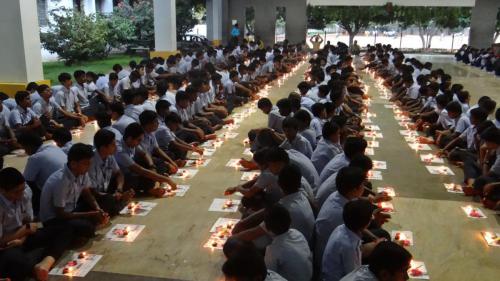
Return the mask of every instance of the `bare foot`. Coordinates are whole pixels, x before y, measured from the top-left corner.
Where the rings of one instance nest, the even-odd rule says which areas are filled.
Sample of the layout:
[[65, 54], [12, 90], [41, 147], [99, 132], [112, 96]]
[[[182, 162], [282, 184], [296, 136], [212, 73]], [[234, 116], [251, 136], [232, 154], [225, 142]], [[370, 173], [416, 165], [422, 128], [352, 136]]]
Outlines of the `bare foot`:
[[55, 262], [54, 258], [50, 256], [47, 256], [39, 263], [35, 265], [34, 270], [34, 276], [37, 281], [44, 281], [48, 280], [48, 274], [51, 268]]

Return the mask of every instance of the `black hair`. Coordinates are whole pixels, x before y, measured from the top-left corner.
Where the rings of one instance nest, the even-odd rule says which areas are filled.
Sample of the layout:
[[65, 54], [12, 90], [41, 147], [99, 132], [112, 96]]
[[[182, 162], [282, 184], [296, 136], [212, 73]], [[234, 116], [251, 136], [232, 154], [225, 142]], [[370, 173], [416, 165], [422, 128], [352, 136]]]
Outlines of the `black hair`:
[[271, 101], [269, 100], [271, 99], [266, 98], [262, 98], [258, 100], [257, 105], [259, 109], [262, 109], [264, 107], [272, 107], [273, 105]]
[[441, 108], [445, 108], [449, 101], [448, 97], [447, 96], [443, 94], [444, 95], [440, 95], [436, 96], [436, 102]]
[[277, 101], [276, 106], [280, 109], [282, 109], [290, 111], [291, 109], [291, 103], [289, 99], [288, 98], [284, 98]]
[[282, 128], [285, 129], [285, 128], [298, 130], [300, 126], [298, 119], [297, 119], [294, 117], [287, 117], [283, 120], [282, 124]]
[[18, 138], [17, 137], [17, 142], [21, 145], [25, 147], [29, 147], [34, 149], [32, 150], [37, 150], [43, 143], [43, 141], [41, 137], [37, 134], [33, 132], [28, 131], [20, 134]]
[[54, 141], [63, 145], [72, 140], [72, 135], [70, 131], [66, 128], [62, 127], [64, 128], [57, 128], [53, 133], [53, 139]]
[[101, 147], [109, 145], [113, 142], [116, 141], [116, 137], [114, 133], [112, 131], [104, 129], [99, 129], [94, 136], [93, 142], [96, 149], [99, 150]]
[[113, 72], [109, 74], [109, 80], [118, 80], [118, 75], [115, 73]]
[[336, 187], [339, 193], [345, 195], [349, 192], [359, 187], [366, 179], [366, 172], [362, 169], [358, 167], [353, 167], [349, 166], [341, 169], [339, 171], [336, 178]]
[[[301, 123], [307, 128], [310, 126], [311, 121], [311, 117], [310, 113], [303, 109], [301, 109], [294, 113], [293, 118], [297, 120]], [[300, 126], [299, 127], [300, 129]]]
[[135, 123], [130, 123], [126, 128], [124, 132], [123, 139], [125, 140], [130, 137], [134, 139], [135, 139], [141, 136], [142, 135], [144, 135], [144, 131], [142, 127], [139, 123], [133, 122]]
[[341, 128], [345, 126], [347, 122], [347, 117], [343, 115], [336, 115], [331, 117], [330, 122], [335, 123]]
[[280, 235], [287, 232], [290, 228], [291, 222], [291, 218], [289, 213], [287, 209], [283, 206], [279, 204], [276, 204], [268, 209], [264, 220], [266, 228], [274, 234], [276, 235]]
[[29, 91], [30, 92], [37, 89], [38, 88], [38, 84], [35, 82], [29, 82], [26, 87], [26, 91]]
[[152, 123], [153, 122], [158, 118], [158, 116], [156, 112], [149, 110], [144, 110], [139, 116], [139, 121], [142, 126], [145, 126]]
[[288, 98], [290, 102], [290, 105], [292, 109], [299, 110], [301, 107], [301, 96], [298, 94], [293, 92], [289, 94]]
[[372, 218], [373, 209], [373, 205], [367, 200], [363, 199], [354, 200], [349, 202], [344, 205], [343, 214], [343, 219], [345, 226], [354, 232], [358, 232], [364, 230], [370, 222]]
[[491, 127], [487, 129], [480, 135], [481, 139], [487, 142], [491, 142], [500, 145], [500, 131], [498, 128], [494, 127]]
[[118, 115], [123, 115], [124, 113], [124, 107], [122, 103], [120, 102], [115, 102], [111, 104], [110, 107], [111, 112], [114, 112], [120, 114]]
[[42, 85], [38, 85], [37, 88], [37, 92], [40, 94], [46, 90], [46, 89], [50, 88], [49, 86], [45, 84], [40, 84]]
[[325, 105], [322, 103], [316, 103], [312, 105], [311, 110], [314, 116], [316, 117], [320, 117], [321, 113], [325, 110]]
[[388, 241], [383, 241], [377, 244], [370, 256], [369, 265], [369, 270], [379, 279], [381, 272], [385, 270], [393, 274], [399, 271], [405, 272], [412, 259], [412, 255], [405, 248], [401, 246], [396, 243]]
[[228, 238], [226, 242], [223, 246], [223, 252], [226, 258], [230, 258], [236, 254], [239, 253], [244, 253], [250, 251], [255, 250], [255, 246], [252, 242], [243, 240], [234, 236], [232, 236]]
[[246, 251], [239, 251], [235, 253], [224, 263], [222, 267], [222, 271], [227, 278], [232, 278], [236, 280], [255, 280], [262, 281], [266, 279], [267, 273], [267, 268], [265, 263], [264, 258], [256, 249], [250, 250], [247, 249]]
[[173, 123], [180, 124], [182, 123], [182, 119], [181, 118], [178, 114], [174, 112], [170, 112], [170, 113], [166, 115], [164, 119], [165, 123]]
[[300, 91], [304, 90], [306, 91], [310, 89], [311, 87], [309, 83], [305, 81], [300, 82], [297, 86], [297, 87]]
[[124, 92], [122, 94], [122, 101], [126, 104], [124, 105], [128, 105], [133, 103], [136, 96], [136, 92], [131, 89], [126, 89], [128, 90], [124, 90]]
[[58, 75], [58, 80], [60, 83], [64, 83], [66, 81], [71, 80], [71, 75], [69, 73], [63, 72]]
[[180, 103], [178, 102], [183, 101], [189, 100], [189, 96], [185, 93], [187, 92], [182, 91], [178, 91], [175, 96], [176, 103]]
[[479, 104], [481, 108], [485, 109], [487, 113], [493, 112], [493, 111], [496, 107], [496, 101], [492, 100], [494, 99], [489, 99], [484, 101]]
[[496, 112], [495, 113], [495, 118], [499, 123], [500, 121], [500, 108], [497, 108]]
[[348, 137], [345, 142], [344, 145], [344, 153], [347, 158], [350, 159], [359, 154], [363, 154], [367, 146], [367, 142], [363, 138], [355, 137]]
[[470, 98], [470, 95], [468, 91], [461, 91], [457, 93], [457, 97], [458, 99], [461, 103], [465, 103], [468, 98]]
[[26, 91], [19, 91], [17, 92], [16, 92], [15, 96], [15, 100], [18, 105], [20, 105], [21, 102], [26, 98], [30, 96], [30, 94]]
[[301, 181], [302, 175], [300, 169], [296, 165], [292, 164], [286, 164], [280, 172], [278, 179], [278, 184], [285, 194], [291, 194], [297, 192], [301, 187]]
[[99, 127], [102, 128], [106, 127], [111, 126], [112, 122], [111, 120], [111, 116], [108, 112], [104, 111], [100, 111], [95, 114], [95, 117]]
[[359, 154], [354, 157], [353, 158], [349, 164], [349, 167], [356, 167], [360, 168], [365, 171], [369, 171], [369, 170], [373, 169], [373, 162], [370, 157], [367, 156], [363, 154]]
[[322, 134], [323, 138], [328, 139], [330, 135], [337, 133], [340, 129], [340, 127], [337, 123], [333, 122], [329, 121], [331, 122], [326, 122], [323, 126], [322, 130]]
[[448, 104], [445, 109], [449, 112], [456, 113], [459, 115], [462, 113], [462, 108], [459, 102], [454, 101], [449, 103]]
[[258, 150], [254, 153], [253, 154], [253, 159], [256, 163], [260, 164], [264, 164], [268, 162], [268, 156], [269, 148], [263, 148]]
[[118, 72], [122, 70], [124, 68], [119, 64], [114, 64], [112, 68], [115, 72]]
[[85, 76], [85, 71], [81, 70], [76, 70], [75, 72], [74, 70], [73, 77], [76, 79], [80, 77]]
[[470, 116], [478, 121], [478, 123], [484, 122], [487, 118], [488, 117], [488, 113], [487, 111], [480, 107], [476, 108], [475, 108], [470, 111]]
[[155, 106], [156, 111], [158, 112], [158, 111], [170, 108], [171, 105], [169, 101], [165, 100], [158, 100]]
[[93, 152], [93, 147], [90, 145], [85, 144], [81, 143], [77, 143], [72, 146], [68, 152], [68, 163], [74, 161], [78, 162], [79, 161], [92, 158], [94, 153]]
[[282, 148], [278, 147], [271, 147], [273, 148], [269, 148], [267, 155], [267, 161], [270, 162], [282, 162], [288, 164], [290, 161], [288, 153]]
[[7, 191], [9, 191], [13, 190], [20, 185], [26, 182], [25, 181], [25, 180], [21, 172], [20, 172], [16, 169], [12, 167], [7, 167], [1, 170], [0, 171], [0, 189]]

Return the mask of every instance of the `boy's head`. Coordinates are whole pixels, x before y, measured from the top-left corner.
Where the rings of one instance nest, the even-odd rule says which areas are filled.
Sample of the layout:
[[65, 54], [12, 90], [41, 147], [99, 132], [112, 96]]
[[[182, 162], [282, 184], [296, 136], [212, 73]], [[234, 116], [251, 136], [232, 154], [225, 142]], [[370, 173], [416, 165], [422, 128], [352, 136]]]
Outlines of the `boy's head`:
[[24, 193], [26, 187], [24, 178], [22, 174], [16, 169], [12, 167], [8, 167], [0, 170], [0, 193], [7, 199], [12, 202], [19, 201], [23, 199]]
[[26, 91], [30, 93], [34, 93], [37, 89], [38, 85], [36, 82], [29, 82], [26, 87]]
[[301, 94], [302, 95], [306, 95], [306, 94], [310, 89], [311, 87], [309, 83], [305, 81], [301, 82], [297, 85], [297, 87], [299, 90]]
[[326, 109], [323, 103], [316, 103], [312, 105], [311, 110], [314, 116], [321, 119], [325, 119], [326, 117]]
[[28, 132], [25, 132], [21, 133], [17, 140], [18, 142], [25, 151], [27, 155], [32, 155], [36, 153], [38, 149], [42, 146], [43, 142], [42, 138], [37, 134], [32, 132], [26, 131]]
[[115, 153], [116, 149], [116, 137], [114, 133], [108, 130], [104, 129], [100, 129], [94, 136], [94, 145], [96, 149], [98, 152], [103, 154], [106, 156], [112, 155]]
[[128, 125], [124, 132], [123, 139], [127, 146], [132, 147], [132, 148], [136, 147], [142, 142], [144, 135], [144, 130], [142, 126], [138, 123], [135, 123], [135, 122]]
[[355, 137], [348, 137], [345, 142], [344, 145], [344, 153], [347, 158], [351, 160], [357, 155], [362, 154], [364, 154], [365, 150], [367, 146], [367, 142], [363, 138]]
[[453, 119], [460, 117], [460, 116], [462, 113], [462, 108], [459, 102], [453, 101], [455, 102], [450, 102], [446, 107], [445, 109], [447, 110], [448, 114], [449, 117]]
[[273, 105], [269, 98], [261, 98], [257, 103], [258, 108], [265, 114], [269, 114], [271, 112]]
[[500, 144], [500, 130], [493, 126], [484, 131], [480, 136], [483, 141], [485, 142], [485, 146], [490, 150], [494, 150], [497, 149]]
[[171, 112], [165, 116], [164, 121], [167, 126], [170, 130], [174, 132], [178, 130], [179, 127], [182, 123], [182, 121], [180, 117], [177, 113], [173, 112]]
[[137, 92], [132, 90], [133, 89], [128, 89], [124, 91], [123, 90], [122, 96], [122, 100], [126, 106], [127, 105], [134, 104], [136, 101]]
[[495, 113], [495, 118], [497, 122], [500, 122], [500, 108], [498, 108]]
[[255, 246], [250, 249], [238, 251], [231, 255], [231, 257], [223, 264], [222, 269], [226, 281], [265, 281], [267, 274], [267, 268], [263, 256], [256, 250]]
[[448, 103], [449, 101], [448, 97], [445, 95], [438, 95], [440, 96], [436, 96], [436, 103], [438, 108], [440, 109], [444, 109]]
[[122, 69], [123, 71], [123, 67], [119, 64], [114, 64], [112, 68], [115, 73], [117, 73], [121, 71]]
[[148, 110], [144, 110], [139, 116], [139, 120], [146, 133], [151, 133], [157, 130], [159, 125], [158, 119], [158, 115], [154, 111]]
[[330, 90], [329, 86], [325, 85], [322, 85], [318, 87], [318, 96], [322, 98], [325, 98], [328, 94], [330, 91]]
[[31, 103], [30, 94], [26, 91], [18, 91], [15, 95], [15, 100], [17, 105], [25, 109], [29, 107], [31, 107]]
[[369, 270], [376, 276], [377, 280], [384, 281], [404, 281], [408, 280], [408, 271], [410, 267], [410, 263], [412, 259], [412, 255], [403, 247], [394, 242], [384, 241], [377, 244], [370, 256], [369, 263]]
[[292, 194], [299, 191], [301, 187], [301, 179], [302, 177], [300, 169], [296, 166], [292, 164], [288, 164], [283, 167], [279, 173], [278, 180], [278, 184], [282, 190], [285, 195]]
[[98, 125], [100, 129], [108, 127], [112, 125], [112, 120], [111, 122], [112, 117], [113, 116], [109, 113], [105, 111], [100, 111], [102, 112], [97, 112], [95, 115], [96, 120]]
[[296, 112], [296, 111], [300, 110], [301, 106], [301, 96], [298, 94], [294, 92], [293, 92], [289, 94], [288, 99], [289, 99], [292, 111], [292, 112]]
[[137, 81], [141, 78], [141, 74], [137, 71], [135, 70], [131, 72], [129, 76], [130, 81], [133, 83]]
[[167, 115], [169, 113], [169, 109], [171, 105], [167, 100], [158, 100], [155, 106], [156, 111], [158, 115], [163, 117]]
[[58, 77], [58, 80], [61, 84], [62, 85], [67, 88], [71, 87], [72, 83], [71, 76], [69, 73], [63, 72], [64, 73], [60, 73]]
[[53, 133], [53, 139], [56, 144], [58, 147], [62, 147], [67, 143], [71, 141], [72, 141], [72, 135], [70, 131], [66, 128], [57, 128]]
[[487, 99], [479, 103], [478, 103], [480, 107], [484, 109], [488, 114], [492, 114], [496, 107], [496, 101], [495, 101], [492, 99]]
[[180, 106], [179, 107], [184, 109], [188, 107], [189, 105], [190, 100], [188, 95], [183, 91], [180, 91], [176, 93], [175, 97], [176, 101], [176, 105]]
[[86, 76], [85, 71], [81, 70], [76, 70], [75, 72], [74, 70], [73, 76], [75, 80], [78, 84], [83, 84], [86, 80]]
[[468, 91], [461, 91], [457, 93], [457, 97], [460, 102], [460, 103], [464, 104], [468, 104], [470, 99], [470, 95]]
[[42, 84], [37, 87], [37, 91], [42, 98], [46, 101], [48, 102], [51, 96], [52, 96], [52, 92], [49, 86], [44, 84]]
[[359, 154], [354, 157], [349, 164], [349, 167], [354, 167], [361, 168], [365, 173], [366, 176], [368, 172], [373, 169], [373, 162], [370, 157], [367, 156], [362, 154]]
[[225, 257], [228, 259], [239, 253], [244, 253], [250, 251], [254, 251], [255, 249], [255, 245], [250, 241], [246, 241], [239, 238], [234, 237], [236, 236], [232, 236], [227, 239], [227, 240], [222, 249]]
[[470, 120], [472, 125], [477, 125], [487, 120], [488, 114], [485, 110], [480, 107], [477, 108], [475, 108], [470, 111]]
[[286, 137], [289, 141], [293, 141], [296, 137], [300, 126], [299, 122], [296, 118], [292, 117], [287, 117], [283, 120], [282, 125], [283, 131]]
[[285, 117], [291, 114], [291, 104], [289, 99], [288, 98], [284, 98], [277, 101], [276, 106], [278, 107], [280, 115], [284, 116]]
[[363, 183], [366, 179], [366, 172], [360, 168], [356, 167], [352, 167], [348, 166], [341, 169], [339, 171], [336, 178], [336, 187], [338, 192], [342, 195], [348, 199], [352, 199], [361, 197], [364, 191]]
[[268, 149], [267, 156], [267, 162], [269, 166], [269, 169], [273, 174], [278, 175], [284, 166], [288, 164], [290, 160], [288, 154], [283, 148], [277, 147], [273, 147]]
[[274, 206], [270, 207], [267, 211], [264, 221], [265, 223], [266, 229], [276, 236], [286, 233], [290, 228], [291, 222], [291, 218], [289, 213], [286, 208], [279, 204], [275, 204]]
[[93, 149], [91, 145], [87, 145], [82, 143], [75, 143], [70, 149], [68, 153], [68, 166], [75, 176], [78, 176], [86, 174], [90, 166], [93, 155]]
[[118, 82], [118, 75], [115, 73], [113, 72], [109, 74], [109, 82], [114, 88]]
[[258, 150], [253, 153], [253, 160], [258, 166], [260, 170], [263, 170], [268, 168], [268, 156], [269, 148], [263, 148]]
[[299, 123], [299, 131], [301, 131], [309, 128], [310, 126], [311, 121], [311, 117], [310, 113], [303, 109], [299, 109], [301, 110], [296, 111], [292, 118], [296, 119]]
[[338, 143], [340, 140], [340, 127], [337, 123], [329, 121], [324, 124], [322, 130], [322, 135], [324, 139], [330, 142], [334, 143]]
[[124, 107], [122, 103], [120, 102], [115, 102], [110, 105], [111, 115], [112, 120], [116, 120], [120, 118], [124, 113]]
[[230, 72], [229, 76], [230, 80], [234, 82], [238, 82], [239, 80], [239, 75], [237, 71], [234, 70]]
[[343, 219], [345, 226], [355, 233], [360, 234], [367, 228], [371, 221], [373, 213], [373, 205], [367, 200], [363, 199], [359, 199], [348, 202], [344, 207], [343, 212]]

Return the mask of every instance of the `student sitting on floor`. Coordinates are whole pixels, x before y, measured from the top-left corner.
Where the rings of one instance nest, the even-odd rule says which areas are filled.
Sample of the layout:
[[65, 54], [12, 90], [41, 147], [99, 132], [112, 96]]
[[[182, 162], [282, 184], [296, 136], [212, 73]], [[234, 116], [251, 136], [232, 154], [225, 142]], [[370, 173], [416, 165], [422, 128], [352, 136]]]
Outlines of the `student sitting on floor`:
[[115, 102], [110, 105], [111, 115], [111, 119], [115, 121], [112, 126], [114, 128], [119, 131], [122, 135], [124, 134], [125, 130], [130, 124], [135, 122], [134, 119], [133, 119], [128, 116], [124, 114], [124, 107], [122, 103], [120, 102]]
[[46, 135], [46, 131], [40, 120], [37, 116], [35, 112], [31, 108], [31, 101], [28, 92], [21, 91], [16, 93], [15, 98], [17, 105], [17, 107], [10, 112], [10, 119], [9, 123], [14, 130], [17, 136], [18, 135], [24, 132], [33, 132], [37, 134], [42, 137], [49, 137]]
[[291, 218], [287, 209], [279, 204], [276, 204], [268, 210], [264, 222], [267, 231], [273, 234], [272, 243], [266, 247], [265, 260], [267, 268], [276, 272], [289, 281], [310, 281], [313, 275], [312, 258], [312, 254], [307, 241], [303, 235], [295, 229], [290, 228], [291, 222]]
[[[464, 193], [468, 195], [483, 195], [483, 190], [485, 185], [496, 182], [500, 182], [500, 130], [493, 126], [484, 131], [480, 134], [481, 139], [484, 143], [481, 154], [484, 155], [480, 160], [482, 173], [481, 172], [481, 176], [476, 179], [473, 184], [473, 189], [469, 188], [464, 189]], [[495, 159], [494, 161], [491, 159]]]
[[92, 184], [91, 185], [94, 196], [101, 207], [104, 211], [112, 216], [118, 215], [120, 211], [134, 196], [134, 192], [132, 189], [124, 190], [124, 177], [114, 157], [116, 150], [116, 143], [115, 134], [109, 130], [101, 129], [94, 136], [93, 144], [96, 150], [94, 153], [88, 173]]
[[305, 155], [306, 157], [310, 158], [312, 154], [312, 149], [311, 145], [308, 140], [298, 133], [299, 127], [299, 121], [293, 117], [288, 117], [283, 120], [283, 130], [286, 137], [285, 141], [279, 146], [285, 149], [293, 149], [298, 151]]
[[96, 113], [95, 117], [98, 125], [100, 129], [102, 129], [110, 131], [114, 133], [116, 141], [120, 141], [123, 137], [123, 135], [116, 128], [112, 127], [112, 118], [110, 113], [108, 112], [102, 111], [104, 112], [100, 112]]
[[138, 93], [136, 90], [125, 90], [122, 94], [122, 98], [123, 102], [125, 105], [124, 111], [124, 115], [125, 115], [132, 119], [136, 122], [139, 122], [139, 116], [144, 110], [142, 106], [138, 104], [139, 100]]
[[150, 167], [144, 167], [135, 161], [136, 152], [141, 149], [140, 145], [144, 137], [144, 130], [139, 123], [132, 123], [126, 129], [122, 139], [117, 148], [115, 155], [116, 160], [125, 177], [125, 189], [132, 188], [136, 191], [143, 191], [155, 197], [161, 197], [165, 194], [165, 189], [156, 186], [156, 182], [166, 183], [174, 189], [176, 188], [176, 184], [167, 176], [159, 174]]
[[370, 256], [368, 264], [360, 266], [350, 273], [342, 278], [341, 281], [406, 281], [408, 278], [408, 271], [410, 268], [410, 263], [412, 259], [412, 255], [403, 247], [393, 242], [385, 241], [381, 241], [374, 249]]
[[3, 168], [3, 162], [4, 164], [3, 156], [7, 154], [11, 151], [17, 146], [16, 142], [17, 142], [15, 135], [9, 124], [9, 120], [10, 110], [0, 101], [0, 169]]
[[302, 109], [300, 109], [294, 113], [293, 118], [297, 120], [299, 123], [299, 129], [298, 134], [302, 135], [309, 143], [311, 147], [313, 151], [315, 149], [317, 144], [316, 133], [310, 126], [311, 122], [311, 116], [306, 110]]
[[281, 114], [280, 116], [279, 110], [277, 106], [273, 106], [272, 102], [267, 98], [262, 98], [258, 101], [257, 105], [260, 110], [265, 114], [269, 116], [268, 117], [267, 127], [274, 130], [279, 133], [283, 133], [282, 124], [284, 118]]
[[48, 280], [48, 274], [52, 267], [70, 245], [73, 234], [73, 229], [59, 226], [46, 226], [39, 228], [37, 223], [33, 222], [33, 211], [31, 207], [31, 191], [26, 185], [25, 180], [20, 172], [14, 168], [9, 167], [0, 171], [0, 217], [2, 217], [0, 224], [0, 256], [0, 278], [7, 278], [7, 280], [25, 280], [30, 277], [34, 278], [38, 281], [44, 281]]
[[470, 125], [470, 120], [468, 116], [464, 113], [462, 113], [462, 108], [459, 102], [451, 102], [446, 106], [446, 110], [448, 114], [448, 117], [452, 120], [453, 124], [449, 129], [440, 131], [440, 130], [436, 131], [437, 136], [436, 143], [439, 147], [443, 147], [447, 144], [453, 139], [458, 136], [466, 130]]
[[62, 86], [54, 95], [55, 100], [59, 105], [61, 109], [56, 120], [67, 128], [71, 128], [79, 126], [85, 126], [85, 124], [88, 120], [87, 116], [83, 115], [78, 101], [77, 95], [72, 86], [71, 74], [66, 73], [62, 73], [58, 76], [58, 80]]
[[190, 113], [190, 103], [189, 96], [183, 91], [179, 91], [176, 95], [176, 101], [175, 110], [171, 111], [178, 114], [181, 118], [183, 125], [180, 131], [186, 132], [192, 134], [196, 137], [198, 142], [204, 141], [210, 138], [214, 137], [212, 128], [208, 126], [201, 128], [192, 122], [192, 116]]
[[18, 142], [25, 151], [28, 156], [27, 162], [24, 169], [24, 177], [27, 183], [30, 187], [32, 191], [33, 204], [32, 204], [35, 216], [37, 216], [40, 208], [40, 198], [43, 186], [49, 177], [55, 172], [63, 168], [67, 160], [67, 155], [58, 147], [51, 144], [44, 144], [41, 138], [37, 135], [33, 133], [24, 133], [19, 136]]
[[33, 111], [38, 115], [42, 124], [46, 129], [49, 133], [53, 133], [54, 130], [63, 126], [54, 119], [55, 114], [62, 114], [61, 109], [59, 105], [52, 96], [52, 92], [49, 86], [43, 84], [37, 87], [37, 91], [40, 97], [32, 106]]
[[45, 183], [42, 189], [40, 204], [40, 219], [43, 223], [45, 227], [61, 227], [72, 230], [76, 238], [87, 240], [88, 239], [94, 237], [97, 226], [109, 223], [109, 215], [101, 209], [92, 194], [90, 190], [92, 183], [88, 175], [88, 172], [93, 155], [92, 146], [80, 143], [74, 144], [68, 153], [68, 160], [65, 166], [51, 175]]
[[322, 103], [315, 103], [314, 105], [313, 103], [311, 110], [314, 116], [314, 117], [311, 121], [311, 128], [315, 130], [317, 140], [321, 140], [320, 139], [322, 135], [322, 128], [325, 123], [326, 116], [326, 112], [325, 105]]
[[369, 225], [372, 219], [372, 212], [373, 206], [366, 200], [356, 200], [346, 203], [343, 209], [343, 224], [337, 227], [330, 236], [326, 245], [322, 259], [321, 275], [324, 280], [333, 281], [337, 281], [357, 268], [361, 265], [362, 257], [369, 257], [374, 246], [384, 240], [381, 239], [377, 240], [369, 247], [362, 245], [362, 235]]
[[72, 138], [72, 134], [68, 129], [64, 128], [59, 128], [54, 131], [53, 135], [53, 139], [57, 146], [60, 147], [63, 152], [67, 154], [72, 146], [73, 145]]
[[139, 117], [140, 123], [144, 131], [144, 136], [141, 142], [141, 151], [145, 154], [143, 155], [139, 154], [139, 157], [143, 157], [145, 162], [152, 166], [155, 166], [158, 173], [163, 174], [167, 173], [171, 174], [175, 174], [177, 172], [179, 165], [183, 166], [185, 162], [181, 160], [175, 161], [170, 158], [163, 150], [161, 150], [156, 139], [155, 134], [159, 126], [158, 116], [155, 111], [145, 110]]
[[342, 144], [341, 146], [340, 141], [340, 127], [334, 122], [329, 121], [325, 123], [322, 127], [322, 136], [318, 143], [316, 148], [312, 154], [311, 159], [319, 175], [327, 163], [337, 155], [343, 152]]

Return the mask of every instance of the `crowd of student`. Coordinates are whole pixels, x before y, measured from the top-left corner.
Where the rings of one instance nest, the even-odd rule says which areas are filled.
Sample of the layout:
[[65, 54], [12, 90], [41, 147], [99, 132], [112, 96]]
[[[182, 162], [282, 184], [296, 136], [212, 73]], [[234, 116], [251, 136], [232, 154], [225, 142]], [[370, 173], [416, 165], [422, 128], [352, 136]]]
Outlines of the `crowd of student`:
[[496, 48], [492, 47], [484, 49], [478, 49], [465, 44], [455, 53], [455, 57], [458, 62], [462, 62], [465, 64], [477, 67], [488, 72], [494, 73], [496, 76], [500, 76], [500, 54], [498, 50], [498, 43]]
[[[70, 75], [63, 73], [58, 77], [62, 85], [53, 89], [39, 84], [16, 94], [15, 100], [4, 99], [0, 123], [5, 151], [21, 146], [29, 156], [23, 175], [13, 167], [0, 170], [0, 248], [0, 272], [18, 281], [33, 273], [38, 280], [46, 280], [48, 270], [68, 247], [93, 237], [96, 228], [106, 223], [134, 196], [162, 196], [165, 191], [159, 183], [177, 186], [169, 176], [183, 166], [188, 152], [204, 153], [195, 144], [214, 138], [214, 132], [233, 121], [227, 116], [235, 107], [258, 98], [257, 107], [268, 116], [267, 127], [251, 129], [248, 133], [253, 158], [239, 161], [245, 169], [261, 171], [255, 179], [225, 190], [226, 196], [239, 191], [243, 195], [241, 208], [242, 220], [234, 227], [232, 236], [224, 246], [225, 261], [222, 270], [227, 280], [320, 280], [333, 281], [368, 280], [391, 281], [406, 280], [412, 256], [401, 244], [393, 242], [383, 226], [391, 217], [377, 207], [377, 203], [392, 200], [387, 194], [374, 192], [367, 177], [374, 164], [365, 153], [367, 142], [363, 137], [361, 115], [366, 109], [363, 100], [367, 98], [364, 85], [353, 66], [353, 60], [346, 45], [327, 45], [313, 54], [305, 80], [297, 84], [298, 91], [281, 98], [274, 105], [270, 99], [257, 96], [260, 88], [287, 72], [305, 57], [302, 46], [284, 45], [261, 50], [255, 43], [245, 42], [235, 48], [228, 47], [181, 53], [165, 60], [158, 58], [131, 65], [129, 71], [116, 64], [108, 77], [77, 71], [73, 74], [78, 85], [72, 86]], [[430, 64], [407, 58], [399, 51], [388, 46], [368, 47], [365, 55], [366, 65], [393, 93], [393, 100], [402, 106], [415, 121], [415, 128], [428, 132], [429, 136], [421, 141], [435, 143], [443, 148], [441, 154], [462, 165], [466, 176], [464, 191], [482, 196], [486, 205], [498, 208], [500, 171], [500, 154], [499, 110], [494, 121], [486, 121], [497, 105], [491, 98], [485, 97], [469, 108], [469, 95], [461, 85], [451, 83], [451, 77]], [[72, 142], [69, 130], [96, 119], [100, 129], [94, 136], [93, 146]], [[43, 139], [53, 139], [57, 145], [43, 144]], [[43, 222], [43, 228], [36, 229], [35, 220]], [[43, 250], [36, 256], [32, 254], [34, 248]]]

